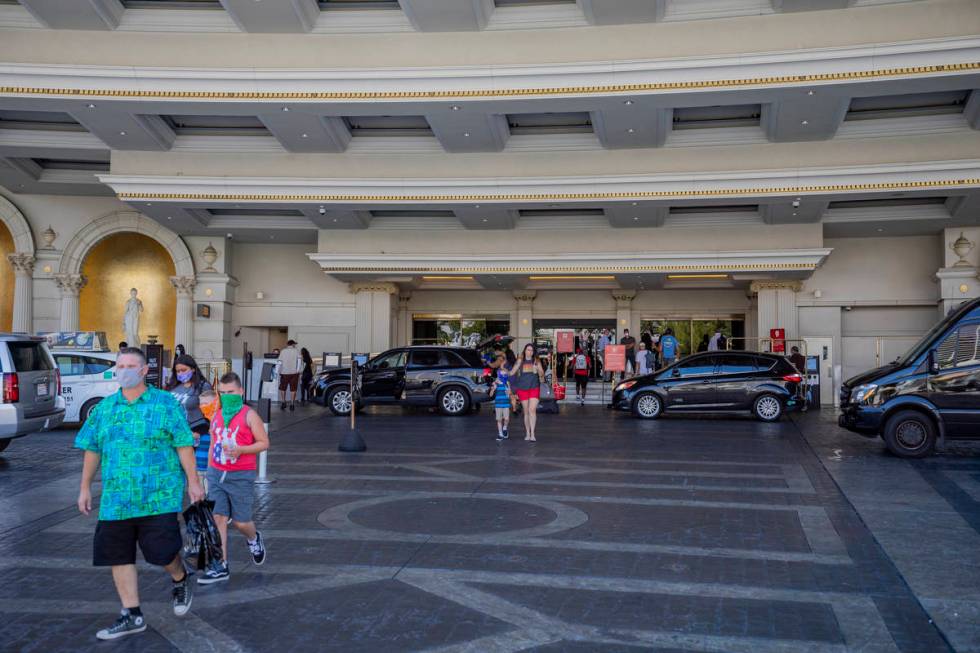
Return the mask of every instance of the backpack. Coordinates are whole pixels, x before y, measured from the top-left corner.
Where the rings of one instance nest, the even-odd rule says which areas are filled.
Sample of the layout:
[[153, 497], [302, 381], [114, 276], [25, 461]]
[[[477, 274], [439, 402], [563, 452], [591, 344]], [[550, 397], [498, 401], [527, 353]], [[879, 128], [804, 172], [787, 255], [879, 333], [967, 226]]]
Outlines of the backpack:
[[579, 370], [584, 370], [588, 368], [587, 361], [587, 357], [583, 354], [577, 354], [575, 358], [574, 369]]

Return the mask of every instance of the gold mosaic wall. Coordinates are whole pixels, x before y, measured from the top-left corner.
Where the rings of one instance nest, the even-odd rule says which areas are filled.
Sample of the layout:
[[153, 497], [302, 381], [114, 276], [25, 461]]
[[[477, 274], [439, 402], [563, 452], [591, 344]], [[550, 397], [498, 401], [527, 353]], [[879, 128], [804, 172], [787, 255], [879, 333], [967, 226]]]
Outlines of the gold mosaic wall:
[[80, 329], [88, 331], [106, 331], [108, 345], [114, 349], [125, 337], [122, 323], [125, 306], [131, 288], [136, 288], [145, 308], [141, 315], [139, 334], [142, 343], [147, 343], [149, 334], [155, 334], [164, 346], [172, 351], [175, 325], [176, 293], [168, 278], [175, 274], [175, 267], [167, 250], [153, 239], [137, 233], [119, 233], [110, 236], [96, 244], [88, 253], [82, 267], [82, 272], [89, 281], [80, 294]]
[[14, 293], [15, 277], [13, 269], [7, 259], [7, 255], [13, 253], [15, 249], [13, 238], [6, 226], [0, 221], [0, 331], [10, 331], [12, 327]]

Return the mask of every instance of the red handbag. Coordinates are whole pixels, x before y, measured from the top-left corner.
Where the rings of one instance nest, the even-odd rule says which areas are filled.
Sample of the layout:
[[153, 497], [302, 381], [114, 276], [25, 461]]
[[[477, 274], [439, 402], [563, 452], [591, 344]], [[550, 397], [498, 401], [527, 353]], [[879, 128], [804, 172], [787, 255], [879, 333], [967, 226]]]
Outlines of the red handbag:
[[553, 386], [554, 396], [556, 400], [560, 401], [565, 399], [566, 395], [566, 390], [565, 386], [555, 383]]

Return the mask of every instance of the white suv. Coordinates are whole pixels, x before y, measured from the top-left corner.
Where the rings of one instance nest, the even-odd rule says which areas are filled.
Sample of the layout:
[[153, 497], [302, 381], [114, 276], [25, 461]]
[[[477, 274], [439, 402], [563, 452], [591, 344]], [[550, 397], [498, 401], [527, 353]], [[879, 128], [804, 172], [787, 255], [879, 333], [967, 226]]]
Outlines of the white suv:
[[0, 386], [2, 390], [0, 401], [0, 451], [6, 449], [12, 439], [36, 432], [55, 428], [62, 424], [65, 414], [64, 400], [60, 397], [60, 375], [44, 339], [20, 334], [0, 333]]

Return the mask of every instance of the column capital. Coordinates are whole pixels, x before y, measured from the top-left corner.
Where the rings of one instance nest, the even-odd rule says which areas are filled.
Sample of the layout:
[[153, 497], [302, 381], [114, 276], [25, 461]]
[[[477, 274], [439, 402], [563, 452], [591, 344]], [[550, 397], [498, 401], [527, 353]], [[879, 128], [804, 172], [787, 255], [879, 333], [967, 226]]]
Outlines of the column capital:
[[80, 274], [61, 273], [53, 276], [57, 286], [61, 291], [63, 296], [78, 296], [83, 287], [87, 284], [87, 279], [84, 275]]
[[514, 290], [512, 293], [513, 298], [519, 302], [533, 302], [537, 294], [537, 290]]
[[398, 296], [399, 308], [403, 309], [407, 309], [409, 301], [411, 300], [412, 294], [410, 291], [403, 291]]
[[802, 281], [796, 280], [760, 280], [756, 281], [752, 281], [750, 285], [750, 291], [757, 294], [762, 290], [790, 290], [794, 292], [801, 292], [803, 285]]
[[357, 294], [363, 292], [369, 292], [386, 293], [390, 295], [398, 295], [399, 289], [396, 284], [388, 282], [350, 282], [349, 289], [352, 294]]
[[33, 255], [19, 252], [7, 254], [7, 258], [14, 270], [17, 276], [32, 276], [36, 259]]
[[636, 291], [631, 289], [617, 289], [611, 291], [611, 295], [618, 304], [623, 304], [622, 308], [628, 308], [630, 304], [636, 295]]
[[191, 276], [170, 276], [170, 281], [177, 293], [178, 297], [183, 296], [192, 297], [197, 282], [195, 277]]

